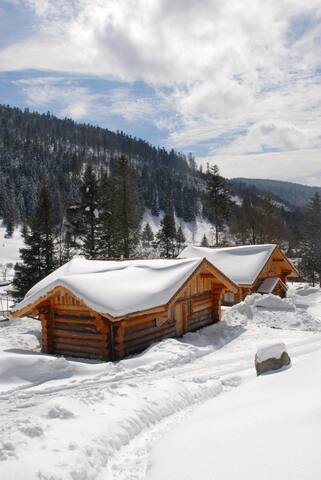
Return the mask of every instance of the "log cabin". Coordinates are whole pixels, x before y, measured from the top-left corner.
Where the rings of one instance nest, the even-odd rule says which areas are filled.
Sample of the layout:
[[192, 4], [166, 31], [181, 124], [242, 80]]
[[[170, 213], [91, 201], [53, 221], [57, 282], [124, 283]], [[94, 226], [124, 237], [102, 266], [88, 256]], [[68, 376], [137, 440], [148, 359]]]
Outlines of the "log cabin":
[[178, 258], [206, 258], [210, 263], [221, 271], [238, 285], [238, 292], [225, 292], [223, 299], [223, 304], [228, 305], [232, 305], [241, 301], [248, 295], [255, 292], [263, 294], [273, 293], [282, 297], [286, 297], [287, 287], [286, 283], [289, 278], [298, 278], [300, 274], [278, 245], [274, 244], [266, 244], [262, 245], [252, 245], [233, 247], [219, 248], [201, 247], [189, 245], [180, 254]]
[[75, 258], [52, 273], [33, 287], [21, 302], [12, 309], [12, 317], [34, 316], [42, 323], [42, 351], [47, 353], [107, 360], [117, 360], [145, 349], [152, 343], [168, 337], [179, 337], [187, 332], [196, 330], [221, 320], [221, 301], [225, 291], [237, 292], [238, 286], [204, 258], [199, 257], [195, 259], [111, 261], [88, 260], [81, 258]]

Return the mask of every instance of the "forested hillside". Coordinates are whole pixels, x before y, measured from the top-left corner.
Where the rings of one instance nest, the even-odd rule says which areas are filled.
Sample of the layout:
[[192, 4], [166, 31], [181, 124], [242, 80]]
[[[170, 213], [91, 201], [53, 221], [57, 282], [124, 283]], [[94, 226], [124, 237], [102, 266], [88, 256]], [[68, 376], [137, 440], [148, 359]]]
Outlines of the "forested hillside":
[[59, 119], [50, 114], [40, 114], [0, 105], [0, 216], [9, 227], [26, 221], [35, 209], [37, 193], [43, 178], [47, 177], [48, 185], [53, 198], [57, 220], [62, 218], [66, 203], [71, 203], [76, 199], [79, 180], [86, 164], [91, 164], [98, 175], [109, 171], [111, 160], [125, 154], [137, 170], [140, 181], [140, 195], [143, 206], [150, 208], [155, 215], [161, 210], [166, 210], [171, 202], [177, 215], [187, 221], [192, 221], [197, 213], [202, 213], [201, 193], [203, 188], [202, 175], [197, 169], [193, 157], [151, 146], [148, 142], [129, 136], [122, 132], [115, 133], [103, 128], [77, 123], [69, 119]]
[[234, 188], [238, 188], [241, 186], [255, 187], [259, 192], [268, 192], [279, 198], [279, 200], [294, 207], [302, 208], [302, 207], [306, 206], [309, 201], [315, 193], [321, 194], [321, 187], [314, 187], [288, 182], [275, 180], [263, 179], [236, 178], [230, 181]]

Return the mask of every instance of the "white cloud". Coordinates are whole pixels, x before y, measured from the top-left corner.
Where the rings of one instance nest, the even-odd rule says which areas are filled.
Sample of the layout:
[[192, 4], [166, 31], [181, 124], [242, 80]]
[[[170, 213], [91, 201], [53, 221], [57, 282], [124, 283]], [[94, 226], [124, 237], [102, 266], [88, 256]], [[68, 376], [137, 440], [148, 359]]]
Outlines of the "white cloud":
[[215, 163], [219, 166], [221, 173], [229, 178], [241, 177], [254, 178], [267, 178], [271, 179], [295, 181], [311, 185], [321, 185], [321, 148], [316, 149], [307, 149], [298, 151], [245, 155], [220, 155], [198, 158], [198, 160], [205, 168], [207, 163]]
[[130, 88], [116, 88], [104, 93], [94, 93], [86, 86], [79, 85], [77, 81], [69, 77], [55, 76], [42, 76], [38, 77], [17, 80], [12, 82], [21, 88], [26, 97], [28, 104], [32, 107], [49, 105], [54, 103], [56, 109], [58, 109], [61, 116], [68, 116], [76, 120], [80, 120], [89, 117], [100, 117], [103, 115], [118, 115], [129, 121], [133, 121], [149, 117], [154, 113], [154, 99], [147, 97], [136, 98]]
[[[23, 87], [30, 102], [36, 104], [57, 96], [61, 104], [61, 110], [80, 118], [97, 106], [100, 111], [108, 106], [110, 112], [121, 116], [131, 122], [148, 116], [159, 128], [168, 130], [167, 144], [179, 148], [208, 143], [213, 154], [234, 156], [274, 149], [291, 153], [300, 150], [321, 148], [321, 126], [319, 120], [321, 101], [321, 7], [320, 0], [270, 0], [265, 2], [261, 0], [129, 0], [26, 0], [39, 26], [37, 34], [0, 50], [0, 70], [32, 69], [95, 75], [126, 82], [143, 81], [155, 89], [155, 98], [137, 98], [123, 88], [101, 95], [76, 85], [32, 85]], [[294, 29], [298, 19], [313, 18], [312, 26], [297, 33]], [[297, 161], [305, 162], [302, 155]], [[252, 165], [253, 160], [250, 156], [248, 162]]]

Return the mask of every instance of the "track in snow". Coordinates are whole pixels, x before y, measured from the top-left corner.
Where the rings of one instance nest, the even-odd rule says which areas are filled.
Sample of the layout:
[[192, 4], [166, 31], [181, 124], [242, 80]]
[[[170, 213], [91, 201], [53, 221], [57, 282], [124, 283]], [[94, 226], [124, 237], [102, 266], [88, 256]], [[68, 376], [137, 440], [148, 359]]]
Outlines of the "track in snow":
[[[198, 405], [196, 404], [163, 419], [152, 427], [144, 430], [136, 436], [110, 459], [106, 468], [99, 476], [98, 480], [144, 480], [148, 466], [149, 455], [153, 447], [162, 436], [175, 426], [184, 420], [193, 410]], [[178, 368], [175, 376], [186, 379], [197, 376], [200, 379], [205, 376], [221, 380], [223, 393], [241, 384], [246, 377], [254, 376], [253, 371], [253, 354], [247, 354], [232, 357], [232, 358], [219, 361], [217, 358], [212, 360], [206, 359], [206, 365], [191, 365], [187, 367]], [[295, 341], [287, 344], [292, 359], [298, 359], [302, 356], [317, 350], [321, 349], [321, 337], [318, 333], [315, 338]], [[213, 376], [213, 370], [215, 370], [215, 375]], [[199, 359], [195, 363], [200, 363]]]

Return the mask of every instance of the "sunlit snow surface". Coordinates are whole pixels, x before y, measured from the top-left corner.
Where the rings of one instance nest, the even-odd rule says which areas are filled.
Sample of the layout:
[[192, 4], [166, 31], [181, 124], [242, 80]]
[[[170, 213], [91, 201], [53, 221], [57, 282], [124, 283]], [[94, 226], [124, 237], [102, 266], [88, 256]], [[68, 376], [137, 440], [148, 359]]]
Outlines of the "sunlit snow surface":
[[23, 242], [21, 237], [21, 233], [19, 229], [15, 229], [13, 236], [10, 238], [6, 238], [6, 229], [3, 227], [1, 219], [0, 221], [0, 264], [7, 263], [16, 263], [19, 258], [19, 249], [23, 247]]
[[20, 303], [15, 306], [16, 311], [31, 304], [56, 287], [64, 286], [94, 310], [101, 313], [108, 313], [115, 317], [164, 305], [171, 299], [202, 262], [202, 258], [177, 260], [155, 259], [141, 260], [109, 261], [89, 260], [82, 258], [74, 258], [46, 277], [34, 286]]
[[[271, 309], [257, 306], [257, 298], [249, 299], [245, 309], [244, 304], [224, 310], [223, 321], [195, 333], [189, 333], [181, 340], [169, 339], [152, 346], [142, 354], [116, 363], [107, 363], [82, 360], [77, 361], [39, 353], [39, 322], [29, 319], [20, 319], [0, 324], [0, 479], [19, 480], [141, 480], [146, 478], [147, 465], [153, 465], [148, 478], [161, 478], [160, 464], [164, 464], [162, 446], [158, 450], [157, 443], [169, 435], [178, 435], [181, 442], [186, 443], [179, 430], [190, 425], [197, 427], [194, 419], [203, 403], [208, 417], [202, 428], [211, 435], [211, 446], [219, 449], [223, 459], [214, 465], [213, 447], [210, 459], [202, 457], [211, 467], [211, 472], [221, 467], [225, 459], [225, 472], [233, 472], [232, 466], [239, 461], [239, 455], [232, 449], [242, 446], [258, 465], [258, 451], [252, 449], [255, 436], [264, 426], [259, 412], [264, 412], [266, 423], [272, 426], [266, 433], [266, 444], [261, 436], [259, 446], [267, 451], [270, 465], [273, 447], [271, 433], [273, 427], [278, 447], [289, 425], [285, 419], [288, 414], [293, 426], [288, 431], [286, 440], [300, 428], [309, 435], [296, 438], [297, 444], [307, 449], [311, 443], [311, 459], [313, 459], [314, 445], [319, 445], [315, 434], [314, 425], [318, 426], [321, 382], [312, 383], [312, 376], [318, 375], [319, 351], [321, 347], [321, 293], [319, 289], [308, 289], [303, 287], [297, 292], [290, 287], [292, 310], [276, 310], [276, 301]], [[296, 396], [302, 403], [299, 411], [297, 403], [286, 399], [286, 383], [277, 374], [257, 380], [254, 367], [255, 352], [263, 344], [276, 341], [285, 343], [292, 360], [288, 388], [293, 400]], [[176, 447], [169, 456], [173, 472], [177, 472], [181, 457]], [[292, 472], [293, 457], [286, 476], [287, 465], [282, 463], [282, 478], [288, 478]], [[275, 390], [284, 396], [279, 402], [279, 413], [275, 398]], [[175, 479], [193, 479], [185, 471]], [[274, 453], [278, 459], [283, 455], [284, 445]], [[243, 441], [232, 434], [239, 426]], [[264, 402], [269, 397], [271, 410], [267, 411]], [[310, 405], [304, 396], [310, 387]], [[295, 456], [295, 460], [307, 460], [307, 456]], [[244, 415], [244, 420], [237, 420], [239, 410]], [[320, 472], [306, 468], [318, 478]], [[251, 429], [245, 422], [246, 417], [252, 421]], [[220, 434], [214, 434], [211, 429], [219, 428]], [[217, 478], [231, 478], [220, 476], [222, 470], [218, 470]], [[188, 453], [186, 461], [196, 457]], [[313, 477], [302, 476], [300, 471], [300, 480]], [[292, 439], [287, 445], [294, 448]]]
[[252, 285], [271, 255], [276, 246], [275, 244], [267, 244], [265, 245], [251, 245], [235, 247], [221, 248], [207, 248], [190, 245], [183, 249], [178, 258], [186, 258], [205, 257], [227, 276], [240, 285]]

